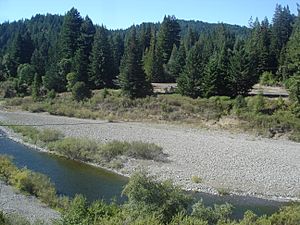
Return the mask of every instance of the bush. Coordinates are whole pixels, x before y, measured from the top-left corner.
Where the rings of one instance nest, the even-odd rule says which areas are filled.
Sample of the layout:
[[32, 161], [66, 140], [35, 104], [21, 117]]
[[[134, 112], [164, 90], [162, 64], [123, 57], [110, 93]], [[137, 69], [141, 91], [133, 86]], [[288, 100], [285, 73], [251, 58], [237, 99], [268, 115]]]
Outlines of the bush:
[[123, 190], [123, 194], [128, 197], [128, 202], [126, 207], [130, 210], [143, 213], [157, 213], [161, 218], [161, 222], [166, 223], [170, 222], [174, 216], [181, 212], [186, 212], [191, 200], [190, 196], [184, 193], [179, 187], [173, 186], [171, 182], [167, 181], [162, 183], [158, 182], [154, 177], [150, 177], [144, 172], [140, 172], [131, 176], [130, 180]]
[[45, 129], [43, 130], [39, 133], [38, 138], [39, 140], [44, 142], [47, 143], [57, 141], [63, 138], [65, 136], [62, 133], [62, 132], [56, 130], [50, 129]]
[[84, 82], [77, 82], [73, 85], [72, 90], [72, 94], [73, 98], [77, 101], [81, 101], [87, 98], [90, 98], [91, 94], [91, 92], [89, 88], [88, 88]]
[[277, 82], [273, 74], [272, 73], [272, 72], [265, 71], [267, 72], [263, 72], [263, 73], [260, 77], [260, 84], [262, 85], [273, 86], [277, 84]]
[[17, 94], [16, 86], [16, 82], [15, 81], [7, 80], [8, 81], [1, 82], [0, 85], [0, 96], [4, 98], [11, 98], [16, 96]]
[[10, 126], [10, 127], [14, 132], [19, 133], [24, 137], [28, 139], [28, 141], [35, 143], [33, 144], [37, 143], [40, 131], [37, 128], [29, 126], [25, 126], [19, 125], [21, 126]]
[[33, 172], [25, 168], [19, 169], [14, 165], [9, 157], [0, 155], [0, 178], [6, 182], [12, 185], [22, 192], [30, 194], [35, 196], [45, 203], [52, 207], [56, 207], [59, 203], [59, 198], [57, 197], [55, 187], [53, 183], [51, 183], [50, 179], [44, 175], [39, 173]]
[[218, 223], [218, 221], [225, 221], [229, 218], [232, 213], [232, 209], [233, 209], [232, 205], [228, 204], [228, 203], [221, 205], [214, 205], [214, 208], [210, 207], [205, 207], [202, 200], [193, 205], [193, 210], [191, 215], [199, 219], [209, 222], [207, 223], [213, 225]]
[[203, 182], [201, 181], [203, 181], [201, 177], [197, 176], [192, 176], [191, 178], [192, 182], [198, 184]]
[[94, 141], [85, 139], [71, 138], [65, 138], [62, 140], [60, 140], [49, 144], [48, 147], [50, 151], [54, 151], [68, 158], [77, 160], [81, 160], [90, 161], [94, 159], [96, 153], [98, 152], [99, 148], [98, 144]]

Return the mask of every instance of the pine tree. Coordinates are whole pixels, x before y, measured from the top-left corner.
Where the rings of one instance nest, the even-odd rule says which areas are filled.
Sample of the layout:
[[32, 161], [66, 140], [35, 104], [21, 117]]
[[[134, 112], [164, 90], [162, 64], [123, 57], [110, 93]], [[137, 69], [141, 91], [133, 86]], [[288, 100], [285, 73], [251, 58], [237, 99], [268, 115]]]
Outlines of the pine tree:
[[106, 28], [102, 26], [96, 32], [93, 45], [91, 57], [91, 62], [89, 72], [89, 77], [93, 87], [97, 88], [112, 87], [114, 86], [113, 80], [115, 79], [115, 75], [113, 67], [114, 63], [110, 44], [108, 38], [108, 36]]
[[249, 91], [256, 82], [253, 78], [251, 73], [249, 61], [249, 57], [245, 49], [244, 42], [239, 40], [238, 40], [235, 45], [234, 49], [230, 58], [229, 77], [228, 81], [229, 79], [230, 96], [247, 95]]
[[68, 59], [73, 58], [78, 47], [79, 42], [78, 44], [80, 34], [80, 30], [83, 20], [76, 8], [73, 8], [69, 11], [68, 11], [64, 18], [64, 23], [63, 21], [62, 29], [60, 35], [60, 58], [64, 58]]
[[122, 57], [124, 53], [124, 41], [121, 35], [119, 33], [115, 35], [114, 35], [112, 39], [112, 48], [114, 64], [115, 72], [116, 75], [119, 74], [119, 69]]
[[216, 96], [218, 93], [218, 88], [216, 84], [216, 82], [218, 75], [218, 56], [215, 52], [210, 58], [204, 70], [203, 85], [203, 91], [202, 89], [203, 97], [209, 98], [207, 97]]
[[42, 80], [40, 76], [36, 73], [34, 77], [34, 80], [32, 86], [32, 97], [34, 101], [38, 100], [40, 96], [40, 89], [42, 85]]
[[157, 66], [158, 66], [157, 62], [156, 53], [156, 31], [154, 30], [153, 29], [151, 37], [150, 44], [149, 48], [147, 48], [143, 57], [143, 65], [147, 80], [151, 82], [152, 81], [156, 80], [159, 77], [158, 72]]
[[201, 44], [197, 43], [189, 52], [186, 60], [186, 64], [183, 72], [180, 76], [178, 80], [178, 89], [181, 94], [184, 95], [194, 98], [201, 96], [203, 92], [202, 88], [203, 76], [203, 59], [201, 53]]
[[118, 81], [123, 93], [127, 96], [131, 98], [144, 97], [152, 93], [152, 87], [150, 83], [146, 80], [146, 76], [142, 67], [142, 61], [141, 59], [142, 55], [138, 47], [138, 43], [136, 35], [136, 30], [134, 26], [130, 30], [129, 36], [126, 43], [124, 56], [122, 58], [120, 73], [118, 77]]
[[78, 42], [78, 48], [76, 51], [73, 61], [73, 71], [78, 74], [77, 77], [78, 77], [78, 81], [82, 81], [86, 83], [87, 84], [89, 80], [88, 73], [88, 67], [90, 63], [90, 56], [92, 48], [93, 40], [94, 40], [95, 28], [90, 18], [88, 17], [87, 16], [81, 25], [81, 30], [80, 28], [81, 33]]
[[291, 14], [288, 6], [284, 7], [280, 6], [282, 5], [277, 4], [276, 7], [272, 22], [273, 22], [271, 30], [271, 53], [273, 58], [272, 59], [274, 63], [273, 66], [274, 67], [273, 71], [277, 71], [276, 70], [280, 61], [281, 54], [282, 54], [292, 32], [292, 24], [294, 20], [294, 18], [292, 14]]
[[285, 62], [283, 66], [281, 67], [282, 73], [285, 79], [289, 77], [294, 76], [300, 77], [300, 40], [300, 8], [298, 5], [298, 16], [294, 25], [292, 34], [287, 44], [285, 58]]
[[169, 76], [170, 77], [169, 80], [173, 82], [176, 81], [176, 80], [183, 71], [185, 65], [186, 59], [186, 50], [185, 46], [182, 41], [178, 50], [176, 45], [173, 46], [173, 49], [169, 60], [166, 66], [166, 69]]
[[178, 48], [180, 41], [180, 37], [179, 35], [180, 31], [180, 27], [178, 23], [176, 18], [173, 16], [165, 16], [160, 28], [158, 35], [158, 47], [162, 52], [162, 56], [163, 64], [167, 63], [170, 57], [173, 47], [174, 43]]

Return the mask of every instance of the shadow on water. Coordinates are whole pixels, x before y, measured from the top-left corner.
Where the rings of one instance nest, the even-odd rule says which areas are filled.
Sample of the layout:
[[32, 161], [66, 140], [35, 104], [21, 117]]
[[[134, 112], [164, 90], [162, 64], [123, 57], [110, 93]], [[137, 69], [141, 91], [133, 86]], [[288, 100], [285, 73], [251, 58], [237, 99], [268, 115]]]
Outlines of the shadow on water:
[[[31, 170], [42, 173], [48, 176], [55, 185], [58, 193], [72, 197], [76, 194], [83, 194], [90, 201], [98, 199], [102, 199], [108, 202], [112, 199], [114, 199], [119, 203], [125, 202], [125, 197], [120, 196], [124, 186], [128, 181], [128, 179], [124, 177], [103, 169], [97, 168], [78, 162], [66, 159], [49, 154], [36, 151], [29, 148], [21, 144], [15, 142], [9, 139], [0, 131], [0, 154], [4, 154], [13, 156], [15, 164], [19, 167], [26, 167]], [[199, 199], [203, 199], [204, 204], [207, 206], [212, 206], [215, 204], [223, 204], [227, 202], [234, 206], [234, 213], [233, 217], [237, 219], [242, 217], [245, 211], [250, 210], [254, 211], [256, 214], [261, 215], [265, 214], [269, 215], [278, 210], [283, 203], [250, 197], [236, 196], [220, 196], [203, 193], [192, 193], [196, 200]]]

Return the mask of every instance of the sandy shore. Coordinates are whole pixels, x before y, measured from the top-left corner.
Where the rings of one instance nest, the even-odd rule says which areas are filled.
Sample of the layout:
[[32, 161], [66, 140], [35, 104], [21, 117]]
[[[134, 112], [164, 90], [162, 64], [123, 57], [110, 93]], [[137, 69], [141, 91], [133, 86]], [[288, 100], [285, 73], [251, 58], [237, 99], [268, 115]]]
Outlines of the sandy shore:
[[[205, 192], [215, 194], [221, 189], [237, 194], [253, 196], [276, 200], [294, 200], [299, 199], [300, 193], [300, 144], [285, 140], [275, 140], [262, 138], [244, 134], [232, 134], [228, 132], [203, 130], [180, 126], [160, 124], [133, 123], [131, 122], [109, 123], [105, 121], [70, 118], [43, 114], [36, 114], [25, 112], [6, 112], [0, 111], [0, 121], [13, 124], [24, 124], [40, 126], [42, 128], [52, 128], [62, 131], [66, 136], [79, 137], [85, 137], [103, 142], [107, 142], [112, 140], [139, 141], [155, 143], [163, 147], [163, 151], [168, 155], [168, 162], [158, 162], [142, 160], [129, 160], [122, 169], [117, 172], [128, 176], [140, 166], [147, 168], [151, 174], [156, 175], [161, 179], [172, 179], [174, 183], [180, 185], [185, 189]], [[191, 181], [191, 176], [198, 176], [204, 181], [197, 185]]]

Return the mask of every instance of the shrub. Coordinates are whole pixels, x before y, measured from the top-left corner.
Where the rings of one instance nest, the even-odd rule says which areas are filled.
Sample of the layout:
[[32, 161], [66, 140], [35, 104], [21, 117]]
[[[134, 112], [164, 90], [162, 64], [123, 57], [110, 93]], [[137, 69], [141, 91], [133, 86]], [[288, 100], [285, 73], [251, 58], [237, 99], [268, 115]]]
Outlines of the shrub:
[[21, 126], [10, 126], [10, 127], [14, 132], [19, 133], [24, 137], [29, 139], [28, 140], [34, 143], [37, 143], [39, 134], [40, 132], [37, 128], [29, 126], [25, 126], [19, 125]]
[[260, 84], [262, 85], [273, 86], [277, 84], [276, 80], [273, 74], [271, 73], [273, 72], [265, 71], [260, 77]]
[[11, 98], [16, 96], [17, 94], [16, 87], [16, 83], [15, 81], [7, 80], [8, 81], [1, 82], [0, 85], [0, 96], [4, 98]]
[[77, 101], [81, 101], [85, 99], [90, 97], [91, 96], [91, 92], [89, 88], [88, 88], [84, 82], [77, 82], [73, 85], [72, 90], [72, 94], [73, 98]]
[[65, 138], [62, 140], [57, 141], [49, 144], [48, 147], [50, 151], [54, 151], [62, 155], [67, 157], [67, 158], [79, 160], [84, 160], [89, 161], [93, 159], [98, 150], [98, 144], [94, 141], [86, 139], [70, 138]]
[[0, 179], [5, 180], [3, 181], [8, 182], [11, 176], [15, 173], [17, 169], [15, 165], [12, 163], [12, 159], [10, 157], [6, 156], [0, 155]]
[[158, 161], [162, 159], [163, 154], [162, 147], [155, 145], [157, 144], [150, 143], [146, 143], [138, 141], [134, 142], [129, 143], [129, 147], [126, 153], [129, 157], [144, 159], [151, 160], [156, 160]]
[[201, 177], [197, 176], [192, 176], [191, 178], [192, 182], [198, 184], [198, 183], [202, 183], [202, 181], [203, 181]]
[[57, 141], [63, 138], [65, 136], [62, 133], [62, 132], [56, 130], [50, 129], [45, 129], [43, 130], [39, 133], [38, 138], [39, 140], [44, 142], [47, 143], [55, 141]]
[[218, 221], [225, 221], [229, 218], [232, 213], [232, 209], [233, 209], [232, 205], [228, 204], [228, 203], [221, 205], [214, 205], [214, 207], [205, 207], [202, 200], [193, 205], [192, 210], [193, 208], [192, 213], [191, 215], [197, 218], [209, 222], [207, 223], [212, 225], [218, 223]]
[[128, 198], [128, 202], [126, 206], [130, 210], [139, 210], [136, 212], [157, 213], [161, 216], [161, 222], [166, 223], [171, 221], [174, 216], [181, 212], [186, 212], [189, 204], [191, 202], [191, 198], [186, 194], [177, 186], [173, 186], [171, 182], [167, 181], [162, 183], [158, 182], [154, 177], [150, 177], [144, 172], [140, 172], [131, 176], [130, 180], [123, 190], [123, 194], [125, 194]]

